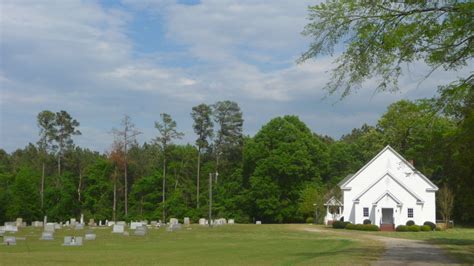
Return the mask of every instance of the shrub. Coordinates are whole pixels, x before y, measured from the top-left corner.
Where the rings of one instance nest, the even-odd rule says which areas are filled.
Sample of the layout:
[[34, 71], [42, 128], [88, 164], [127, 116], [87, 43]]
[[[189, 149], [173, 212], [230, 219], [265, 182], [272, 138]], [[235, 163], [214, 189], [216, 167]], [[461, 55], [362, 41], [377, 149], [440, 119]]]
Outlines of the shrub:
[[306, 219], [306, 223], [309, 223], [307, 224], [313, 223], [314, 219], [313, 217], [309, 217]]
[[430, 226], [431, 230], [435, 230], [436, 226], [437, 225], [432, 222], [428, 221], [427, 221], [422, 225], [425, 225]]
[[423, 231], [432, 231], [431, 227], [428, 225], [424, 225], [420, 227], [420, 230]]
[[408, 231], [413, 232], [419, 232], [420, 230], [420, 226], [416, 225], [409, 225], [411, 226], [407, 226]]
[[408, 231], [407, 226], [403, 225], [400, 225], [396, 227], [396, 231], [401, 232], [406, 232]]
[[372, 224], [371, 220], [369, 219], [365, 219], [363, 222], [363, 224]]
[[411, 220], [410, 220], [406, 222], [406, 226], [410, 226], [415, 225], [415, 222]]
[[378, 231], [380, 230], [378, 226], [377, 225], [369, 224], [348, 224], [347, 226], [346, 224], [346, 229], [350, 230], [354, 230], [371, 231]]
[[332, 227], [336, 229], [343, 229], [349, 224], [351, 223], [349, 222], [339, 221], [335, 221], [334, 223], [333, 221]]

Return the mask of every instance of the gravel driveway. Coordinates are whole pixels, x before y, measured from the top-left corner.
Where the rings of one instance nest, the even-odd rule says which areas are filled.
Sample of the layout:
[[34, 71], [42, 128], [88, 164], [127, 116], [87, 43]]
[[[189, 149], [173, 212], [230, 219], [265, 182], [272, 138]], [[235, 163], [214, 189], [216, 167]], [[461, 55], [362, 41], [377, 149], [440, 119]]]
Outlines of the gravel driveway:
[[[374, 262], [373, 265], [456, 265], [458, 264], [446, 256], [445, 251], [438, 247], [423, 241], [406, 239], [393, 238], [381, 236], [365, 234], [357, 234], [362, 238], [372, 239], [384, 243], [385, 247], [385, 251], [378, 261]], [[356, 231], [347, 232], [327, 230], [315, 228], [306, 228], [303, 230], [311, 232], [328, 233], [342, 235], [351, 235], [353, 238]]]

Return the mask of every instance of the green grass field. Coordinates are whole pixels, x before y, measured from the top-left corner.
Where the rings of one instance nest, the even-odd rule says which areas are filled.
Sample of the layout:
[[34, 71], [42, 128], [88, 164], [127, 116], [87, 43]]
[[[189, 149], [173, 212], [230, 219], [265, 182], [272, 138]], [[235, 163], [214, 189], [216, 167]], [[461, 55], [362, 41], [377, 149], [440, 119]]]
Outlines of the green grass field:
[[56, 232], [54, 241], [39, 241], [41, 229], [27, 228], [16, 233], [16, 237], [26, 237], [26, 240], [18, 240], [17, 246], [0, 246], [0, 265], [82, 265], [86, 264], [107, 265], [128, 265], [173, 264], [212, 265], [281, 265], [331, 263], [339, 264], [364, 263], [376, 260], [383, 250], [380, 243], [372, 241], [363, 241], [356, 238], [350, 239], [318, 233], [301, 231], [305, 225], [227, 225], [211, 229], [193, 225], [190, 230], [184, 229], [173, 232], [168, 232], [163, 229], [149, 230], [149, 235], [145, 237], [116, 235], [111, 233], [110, 229], [95, 229], [98, 238], [94, 241], [86, 241], [82, 247], [61, 247], [64, 235], [84, 235], [84, 230], [77, 231], [68, 229], [63, 229]]

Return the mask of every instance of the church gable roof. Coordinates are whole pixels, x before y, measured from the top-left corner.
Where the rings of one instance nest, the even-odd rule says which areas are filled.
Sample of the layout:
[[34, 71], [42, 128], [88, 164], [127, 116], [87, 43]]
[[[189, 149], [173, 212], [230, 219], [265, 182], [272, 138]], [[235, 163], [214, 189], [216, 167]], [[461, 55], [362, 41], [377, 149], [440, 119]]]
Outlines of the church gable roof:
[[349, 189], [346, 185], [355, 178], [363, 171], [368, 167], [377, 159], [383, 154], [388, 151], [392, 152], [392, 153], [411, 169], [414, 173], [418, 174], [429, 186], [430, 187], [426, 190], [433, 191], [437, 191], [438, 187], [434, 184], [425, 176], [419, 171], [410, 163], [397, 152], [390, 146], [388, 145], [383, 149], [366, 164], [354, 174], [346, 176], [345, 178], [338, 183], [341, 189]]
[[392, 174], [389, 171], [380, 177], [357, 196], [354, 198], [353, 202], [358, 202], [362, 196], [372, 189], [372, 188], [387, 176], [391, 178], [393, 180], [399, 185], [412, 196], [416, 199], [418, 204], [422, 204], [425, 202], [418, 195], [411, 190], [397, 178]]

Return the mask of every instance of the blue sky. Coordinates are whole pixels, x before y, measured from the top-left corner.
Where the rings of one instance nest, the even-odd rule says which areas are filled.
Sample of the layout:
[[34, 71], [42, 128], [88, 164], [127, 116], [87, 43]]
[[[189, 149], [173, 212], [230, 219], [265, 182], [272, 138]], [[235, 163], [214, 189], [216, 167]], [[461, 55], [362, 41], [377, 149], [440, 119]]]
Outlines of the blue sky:
[[238, 102], [244, 113], [244, 132], [253, 136], [269, 119], [286, 114], [298, 115], [313, 131], [337, 138], [364, 123], [374, 124], [389, 104], [401, 99], [413, 99], [435, 96], [437, 85], [446, 83], [456, 78], [457, 74], [439, 71], [420, 84], [428, 68], [420, 62], [405, 67], [405, 74], [400, 81], [401, 90], [393, 94], [385, 93], [373, 94], [373, 81], [368, 81], [361, 90], [339, 102], [335, 96], [324, 100], [324, 90], [334, 58], [323, 57], [298, 65], [294, 62], [308, 46], [310, 40], [300, 34], [306, 22], [307, 6], [318, 2], [312, 1], [234, 1], [218, 0], [184, 1], [161, 0], [85, 1], [23, 1], [3, 0], [0, 9], [0, 147], [10, 152], [38, 139], [36, 116], [42, 110], [66, 110], [81, 123], [82, 135], [75, 138], [75, 143], [101, 152], [107, 150], [112, 142], [111, 129], [118, 126], [123, 115], [128, 114], [143, 133], [139, 138], [140, 142], [149, 141], [157, 135], [153, 125], [162, 111], [171, 114], [178, 123], [178, 128], [186, 134], [183, 143], [195, 141], [190, 113], [192, 107], [201, 103], [213, 103], [219, 100], [233, 100]]

